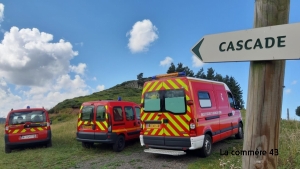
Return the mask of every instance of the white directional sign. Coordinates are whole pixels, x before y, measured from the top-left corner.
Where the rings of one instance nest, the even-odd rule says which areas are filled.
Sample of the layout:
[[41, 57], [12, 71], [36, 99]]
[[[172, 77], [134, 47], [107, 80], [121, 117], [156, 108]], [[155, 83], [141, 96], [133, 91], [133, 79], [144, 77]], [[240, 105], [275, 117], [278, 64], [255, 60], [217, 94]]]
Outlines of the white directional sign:
[[257, 28], [246, 30], [225, 33], [209, 35], [204, 36], [192, 49], [192, 53], [199, 57], [203, 62], [220, 62], [243, 61], [275, 60], [285, 60], [300, 59], [300, 23], [293, 24], [289, 24], [267, 27]]

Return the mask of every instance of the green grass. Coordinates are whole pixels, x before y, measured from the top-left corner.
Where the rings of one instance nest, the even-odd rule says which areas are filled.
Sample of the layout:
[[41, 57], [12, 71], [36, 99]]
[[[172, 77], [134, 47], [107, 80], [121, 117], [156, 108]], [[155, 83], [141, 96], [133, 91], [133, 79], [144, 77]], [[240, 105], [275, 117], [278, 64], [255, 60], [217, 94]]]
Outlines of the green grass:
[[[96, 147], [91, 149], [85, 149], [81, 147], [81, 143], [75, 140], [76, 134], [77, 114], [72, 114], [70, 109], [65, 109], [63, 114], [52, 115], [55, 121], [52, 126], [53, 140], [53, 147], [49, 148], [40, 147], [21, 150], [15, 150], [9, 154], [4, 154], [4, 126], [0, 125], [1, 130], [0, 131], [0, 169], [13, 168], [13, 169], [24, 168], [33, 169], [37, 168], [52, 169], [76, 167], [82, 162], [85, 161], [93, 160], [102, 158], [102, 160], [115, 158], [116, 153], [112, 151], [112, 147], [105, 145], [96, 145]], [[279, 154], [278, 169], [298, 168], [296, 167], [300, 165], [300, 142], [298, 141], [300, 137], [300, 123], [297, 121], [290, 121], [282, 120], [280, 125], [279, 150]], [[220, 152], [214, 152], [209, 158], [198, 158], [188, 164], [188, 168], [193, 169], [214, 169], [218, 168], [225, 169], [241, 167], [242, 156], [234, 156], [229, 154], [228, 156], [220, 155]], [[143, 148], [140, 145], [138, 141], [132, 144], [128, 144], [124, 150], [118, 154], [120, 154], [124, 157], [136, 152], [141, 152]], [[242, 150], [242, 142], [232, 139], [234, 140], [224, 140], [225, 144], [233, 145], [228, 148], [229, 153], [232, 150]], [[108, 162], [101, 167], [106, 168], [118, 168], [121, 163], [116, 163]], [[138, 163], [143, 161], [133, 159], [132, 161], [126, 161], [136, 168], [139, 167]], [[91, 164], [92, 168], [99, 168], [97, 162], [93, 162], [96, 164]], [[66, 119], [58, 121], [57, 118], [67, 117]], [[223, 153], [226, 150], [222, 150]]]

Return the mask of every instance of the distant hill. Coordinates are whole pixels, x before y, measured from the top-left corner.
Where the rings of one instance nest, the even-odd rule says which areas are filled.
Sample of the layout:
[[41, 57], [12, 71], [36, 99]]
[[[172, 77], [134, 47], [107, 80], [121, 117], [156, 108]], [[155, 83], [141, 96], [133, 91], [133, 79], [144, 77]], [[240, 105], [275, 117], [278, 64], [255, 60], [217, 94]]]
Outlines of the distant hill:
[[1, 124], [5, 123], [6, 119], [7, 118], [0, 118], [0, 124]]
[[142, 86], [139, 86], [137, 80], [130, 80], [132, 81], [127, 81], [117, 85], [111, 88], [98, 92], [96, 92], [90, 95], [77, 97], [72, 99], [67, 99], [62, 102], [59, 103], [55, 106], [49, 110], [49, 113], [58, 113], [62, 110], [68, 108], [78, 109], [81, 105], [83, 102], [90, 101], [102, 100], [106, 100], [110, 99], [117, 100], [119, 96], [124, 100], [127, 101], [131, 101], [139, 104], [141, 99]]

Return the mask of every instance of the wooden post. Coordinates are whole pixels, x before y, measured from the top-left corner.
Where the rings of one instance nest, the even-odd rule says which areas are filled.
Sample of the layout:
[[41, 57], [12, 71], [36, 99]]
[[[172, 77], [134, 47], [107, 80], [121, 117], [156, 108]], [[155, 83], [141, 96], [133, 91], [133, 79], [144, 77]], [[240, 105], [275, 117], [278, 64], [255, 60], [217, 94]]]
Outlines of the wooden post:
[[[250, 154], [246, 155], [244, 154], [242, 158], [242, 169], [273, 169], [277, 168], [278, 156], [276, 153], [281, 154], [278, 152], [279, 136], [279, 126], [281, 117], [282, 103], [283, 87], [285, 68], [285, 60], [275, 61], [254, 61], [250, 62], [250, 66], [248, 88], [247, 109], [245, 127], [245, 134], [243, 147], [243, 151], [260, 151], [258, 156]], [[255, 0], [255, 7], [254, 28], [284, 24], [287, 24], [289, 20], [289, 16], [290, 0]], [[266, 151], [266, 155], [262, 155], [261, 151]], [[269, 153], [273, 151], [273, 155]]]
[[287, 109], [287, 120], [289, 120], [289, 109]]

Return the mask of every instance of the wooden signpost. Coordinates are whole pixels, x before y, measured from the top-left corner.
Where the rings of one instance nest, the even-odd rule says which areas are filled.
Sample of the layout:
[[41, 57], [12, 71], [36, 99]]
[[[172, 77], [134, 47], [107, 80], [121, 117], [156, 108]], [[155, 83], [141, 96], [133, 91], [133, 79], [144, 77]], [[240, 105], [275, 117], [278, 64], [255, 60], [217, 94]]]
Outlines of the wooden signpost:
[[248, 86], [248, 93], [246, 119], [244, 128], [245, 134], [243, 146], [243, 151], [257, 151], [259, 154], [249, 155], [243, 155], [242, 160], [242, 169], [272, 169], [277, 168], [278, 158], [280, 154], [278, 150], [279, 138], [279, 127], [281, 116], [284, 75], [285, 71], [285, 60], [292, 59], [300, 59], [300, 34], [298, 33], [300, 29], [300, 24], [288, 24], [289, 18], [290, 0], [255, 0], [254, 29], [242, 31], [232, 32], [222, 34], [208, 35], [203, 38], [192, 48], [192, 52], [204, 62], [219, 62], [242, 61], [250, 61], [250, 66]]

